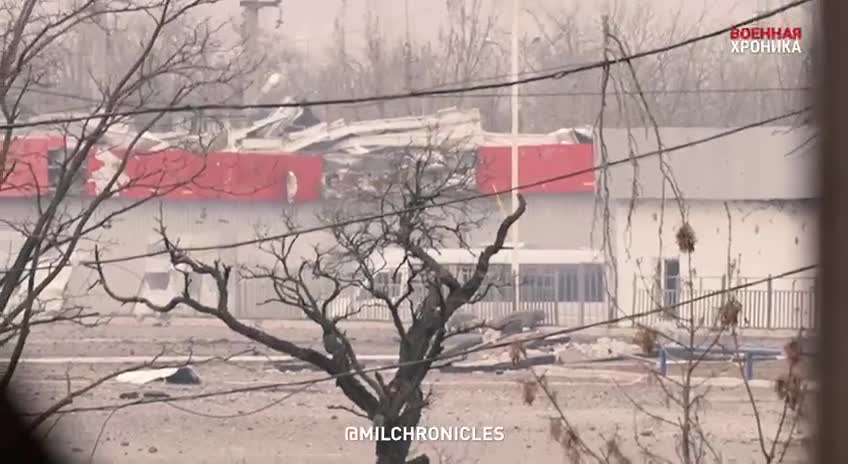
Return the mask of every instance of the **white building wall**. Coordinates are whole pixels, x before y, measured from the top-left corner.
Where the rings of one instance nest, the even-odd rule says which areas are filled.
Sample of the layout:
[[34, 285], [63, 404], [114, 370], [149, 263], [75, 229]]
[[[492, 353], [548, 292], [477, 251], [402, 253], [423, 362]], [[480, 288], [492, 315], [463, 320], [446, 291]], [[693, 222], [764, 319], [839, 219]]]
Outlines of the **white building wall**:
[[[287, 231], [281, 218], [284, 212], [296, 214], [299, 228], [305, 229], [319, 225], [316, 215], [329, 204], [318, 202], [291, 205], [271, 202], [227, 202], [192, 200], [169, 200], [164, 202], [151, 201], [117, 217], [108, 228], [95, 231], [78, 247], [80, 260], [89, 259], [96, 243], [105, 259], [145, 254], [159, 238], [155, 230], [160, 212], [169, 237], [184, 246], [195, 247], [250, 240], [257, 236], [257, 226], [272, 234], [281, 234]], [[570, 195], [527, 195], [528, 209], [521, 221], [521, 241], [530, 249], [574, 250], [588, 248], [594, 200], [591, 195], [580, 194]], [[169, 267], [166, 258], [160, 256], [106, 265], [110, 286], [117, 292], [127, 295], [143, 294], [155, 301], [166, 302], [172, 294], [147, 288], [143, 278], [145, 272], [161, 272]], [[140, 312], [134, 308], [118, 306], [99, 289], [88, 290], [96, 278], [95, 272], [83, 266], [75, 266], [65, 289], [65, 294], [74, 298], [74, 302], [104, 313], [128, 315]], [[259, 305], [263, 301], [274, 296], [273, 289], [263, 282], [243, 282], [231, 291], [231, 305], [237, 313], [278, 318], [289, 310], [271, 305]], [[233, 265], [272, 264], [273, 258], [254, 245], [199, 254], [207, 262], [216, 258]], [[469, 238], [469, 243], [480, 247], [491, 243], [503, 215], [495, 199], [479, 201], [479, 206], [488, 213], [484, 222]], [[3, 199], [0, 204], [5, 219], [18, 224], [35, 218], [35, 202], [29, 199]], [[294, 256], [309, 257], [315, 244], [330, 245], [333, 239], [327, 231], [303, 235], [298, 238]], [[4, 262], [15, 254], [15, 244], [23, 240], [12, 228], [0, 226], [0, 262]], [[97, 213], [102, 216], [108, 211], [128, 206], [127, 200], [112, 200]], [[85, 199], [66, 202], [67, 211], [78, 211]], [[171, 286], [178, 286], [180, 275], [171, 276]], [[204, 291], [201, 297], [211, 303], [208, 292]], [[505, 198], [505, 208], [509, 208], [509, 199]], [[501, 259], [507, 259], [509, 254], [505, 252]], [[181, 308], [180, 313], [191, 312]]]
[[[618, 278], [617, 292], [620, 309], [627, 313], [633, 313], [636, 293], [640, 289], [650, 289], [654, 278], [657, 260], [661, 258], [679, 258], [681, 279], [692, 277], [695, 289], [716, 290], [721, 289], [721, 277], [727, 273], [729, 243], [731, 261], [735, 262], [737, 276], [745, 278], [762, 278], [816, 263], [818, 252], [818, 206], [812, 201], [729, 201], [730, 221], [723, 201], [701, 200], [686, 201], [689, 222], [695, 232], [697, 241], [690, 260], [679, 252], [675, 236], [682, 223], [677, 202], [667, 201], [663, 213], [660, 200], [639, 200], [631, 214], [631, 224], [628, 229], [626, 222], [629, 211], [629, 201], [619, 201], [616, 205], [616, 254]], [[801, 278], [815, 276], [814, 270], [793, 276], [773, 281], [774, 290], [807, 290], [812, 280]], [[664, 224], [660, 234], [660, 221], [664, 216]]]

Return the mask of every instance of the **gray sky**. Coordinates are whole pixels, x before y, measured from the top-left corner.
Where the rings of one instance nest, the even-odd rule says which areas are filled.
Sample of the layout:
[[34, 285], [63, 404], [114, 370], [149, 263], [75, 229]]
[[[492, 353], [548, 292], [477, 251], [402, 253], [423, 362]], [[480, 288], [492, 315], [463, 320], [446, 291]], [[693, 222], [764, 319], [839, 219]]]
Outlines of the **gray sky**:
[[[267, 33], [283, 33], [299, 50], [312, 53], [325, 49], [332, 37], [334, 20], [345, 10], [345, 26], [352, 44], [359, 40], [365, 27], [365, 14], [370, 11], [379, 18], [383, 34], [387, 37], [404, 35], [406, 31], [406, 9], [408, 8], [410, 34], [416, 42], [436, 39], [440, 29], [447, 24], [446, 0], [283, 0], [283, 24], [277, 29], [278, 12], [273, 9], [263, 10], [262, 26]], [[660, 19], [663, 15], [671, 24], [671, 19], [678, 11], [682, 22], [691, 24], [702, 18], [701, 31], [745, 19], [757, 11], [773, 8], [787, 2], [774, 0], [583, 0], [521, 0], [521, 7], [531, 11], [540, 17], [567, 11], [577, 5], [579, 14], [586, 19], [580, 22], [589, 28], [598, 23], [601, 14], [612, 9], [627, 13], [649, 10]], [[499, 28], [504, 35], [510, 30], [512, 0], [481, 0], [484, 9], [495, 12], [499, 19]], [[216, 10], [216, 15], [228, 15], [238, 21], [239, 9], [238, 0], [225, 0], [226, 4]], [[536, 27], [529, 14], [522, 12], [520, 24], [522, 31], [534, 31]], [[792, 22], [791, 16], [782, 20]], [[474, 0], [464, 0], [470, 5]]]

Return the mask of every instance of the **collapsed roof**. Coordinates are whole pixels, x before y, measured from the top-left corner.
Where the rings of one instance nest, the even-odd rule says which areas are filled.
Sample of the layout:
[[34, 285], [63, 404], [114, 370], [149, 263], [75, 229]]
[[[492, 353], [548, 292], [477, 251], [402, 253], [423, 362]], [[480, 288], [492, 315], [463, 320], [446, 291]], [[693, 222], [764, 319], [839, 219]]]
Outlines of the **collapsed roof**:
[[[138, 133], [126, 124], [113, 124], [103, 136], [103, 143], [111, 150], [125, 148], [135, 142], [134, 149], [147, 152], [177, 147], [191, 151], [240, 152], [274, 155], [297, 153], [322, 156], [325, 187], [324, 194], [333, 197], [343, 196], [348, 189], [371, 190], [381, 183], [381, 178], [394, 173], [399, 165], [390, 162], [400, 153], [413, 154], [413, 158], [426, 154], [427, 168], [437, 172], [457, 163], [447, 163], [446, 156], [453, 158], [475, 154], [480, 146], [508, 146], [514, 141], [510, 134], [488, 132], [483, 129], [479, 110], [450, 107], [427, 115], [350, 122], [343, 119], [327, 122], [319, 121], [308, 107], [286, 106], [277, 109], [243, 127], [235, 127], [227, 120], [202, 133], [196, 120], [190, 124], [194, 130], [176, 130], [168, 132], [146, 132], [136, 141]], [[591, 143], [591, 127], [573, 129], [563, 129], [547, 134], [520, 134], [517, 141], [520, 146]], [[70, 134], [77, 135], [84, 130], [83, 122], [67, 127]], [[288, 105], [295, 104], [295, 99], [287, 98], [282, 102]]]

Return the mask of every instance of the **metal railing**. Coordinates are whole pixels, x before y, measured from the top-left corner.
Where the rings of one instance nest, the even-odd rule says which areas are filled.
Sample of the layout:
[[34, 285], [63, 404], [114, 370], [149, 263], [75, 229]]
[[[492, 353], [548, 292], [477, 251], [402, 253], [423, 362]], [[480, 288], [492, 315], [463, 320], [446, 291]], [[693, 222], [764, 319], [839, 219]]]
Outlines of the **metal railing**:
[[[541, 311], [545, 313], [544, 325], [578, 325], [603, 321], [609, 317], [609, 309], [603, 289], [587, 292], [583, 280], [559, 285], [560, 275], [556, 273], [544, 276], [536, 275], [521, 287], [519, 308], [512, 302], [510, 287], [499, 287], [496, 295], [487, 295], [479, 301], [462, 307], [458, 312], [472, 314], [478, 319], [495, 320], [516, 311]], [[303, 313], [296, 308], [285, 306], [278, 302], [268, 302], [276, 297], [267, 282], [247, 280], [239, 283], [236, 291], [240, 317], [262, 319], [305, 319]], [[362, 292], [347, 292], [330, 303], [328, 310], [333, 317], [344, 316], [351, 320], [374, 321], [391, 321], [392, 317], [386, 304], [379, 300], [370, 298]], [[409, 302], [405, 302], [400, 313], [401, 319], [408, 322], [412, 318]], [[421, 300], [422, 295], [415, 295], [412, 299], [414, 308]], [[386, 292], [392, 295], [396, 294], [390, 289]]]
[[[723, 285], [717, 288], [701, 288], [689, 289], [683, 286], [678, 290], [667, 290], [640, 288], [634, 283], [633, 314], [645, 312], [695, 299], [699, 300], [665, 311], [660, 311], [640, 319], [638, 322], [649, 324], [681, 318], [686, 321], [693, 321], [706, 327], [715, 325], [722, 307], [732, 298], [742, 304], [739, 319], [740, 326], [763, 329], [815, 329], [817, 325], [817, 303], [814, 279], [807, 281], [807, 285], [795, 285], [783, 279], [769, 279], [762, 284], [728, 293], [715, 293], [729, 287]], [[757, 280], [750, 278], [739, 283]]]

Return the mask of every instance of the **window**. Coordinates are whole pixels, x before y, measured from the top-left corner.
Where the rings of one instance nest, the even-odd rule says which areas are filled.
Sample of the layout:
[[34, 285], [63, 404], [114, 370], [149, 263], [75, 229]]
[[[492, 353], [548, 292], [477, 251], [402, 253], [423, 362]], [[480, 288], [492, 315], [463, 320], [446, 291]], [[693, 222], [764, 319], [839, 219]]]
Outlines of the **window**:
[[535, 302], [550, 301], [548, 302], [557, 301], [557, 291], [556, 286], [557, 274], [555, 269], [548, 269], [539, 267], [529, 268], [527, 273], [521, 272], [521, 284], [522, 284], [520, 297], [521, 301]]
[[524, 285], [522, 300], [527, 301], [590, 302], [602, 302], [605, 298], [605, 272], [602, 264], [594, 263], [571, 263], [567, 264], [527, 265], [521, 267]]
[[[520, 267], [521, 287], [521, 300], [529, 302], [604, 302], [606, 294], [605, 268], [603, 264], [595, 263], [570, 263], [568, 264], [525, 264]], [[512, 266], [508, 264], [492, 264], [485, 279], [476, 296], [477, 301], [486, 302], [511, 302], [513, 298]], [[404, 289], [406, 275], [398, 275], [397, 279], [392, 279], [393, 271], [383, 271], [375, 275], [375, 287], [384, 291], [393, 298], [399, 297]], [[445, 264], [462, 284], [467, 282], [475, 271], [476, 264]], [[366, 292], [360, 292], [361, 298], [370, 298]]]
[[152, 290], [166, 290], [169, 286], [170, 280], [170, 276], [168, 272], [149, 272], [144, 274], [144, 282], [147, 287]]
[[[512, 274], [510, 265], [500, 264], [490, 264], [488, 272], [475, 297], [476, 300], [487, 302], [499, 302], [512, 301]], [[466, 264], [457, 266], [457, 276], [460, 281], [464, 283], [473, 275], [476, 265]]]
[[581, 297], [580, 288], [580, 272], [579, 265], [573, 264], [564, 264], [558, 266], [558, 293], [560, 301], [571, 302], [580, 301]]
[[401, 294], [401, 282], [403, 282], [402, 276], [400, 272], [396, 273], [393, 271], [381, 271], [374, 275], [374, 287], [379, 290], [387, 294], [391, 298], [398, 298]]
[[[66, 163], [68, 154], [65, 147], [49, 149], [47, 152], [48, 170], [48, 182], [51, 189], [57, 188], [66, 172]], [[82, 191], [85, 180], [85, 162], [75, 174], [70, 187], [69, 193], [78, 193]]]
[[[202, 291], [203, 291], [205, 276], [204, 275], [191, 272], [188, 275], [189, 281], [188, 290], [190, 296], [197, 299], [201, 299], [203, 296]], [[180, 289], [184, 288], [184, 281], [185, 277], [182, 275], [180, 275], [181, 280], [183, 280], [180, 285]]]
[[583, 301], [588, 302], [600, 302], [604, 301], [606, 293], [605, 284], [605, 274], [603, 264], [591, 263], [582, 265], [582, 273], [584, 288], [583, 297]]
[[675, 258], [671, 258], [662, 260], [662, 270], [661, 274], [662, 278], [663, 301], [666, 306], [677, 304], [679, 300], [680, 284], [680, 268], [679, 259]]

